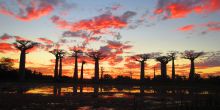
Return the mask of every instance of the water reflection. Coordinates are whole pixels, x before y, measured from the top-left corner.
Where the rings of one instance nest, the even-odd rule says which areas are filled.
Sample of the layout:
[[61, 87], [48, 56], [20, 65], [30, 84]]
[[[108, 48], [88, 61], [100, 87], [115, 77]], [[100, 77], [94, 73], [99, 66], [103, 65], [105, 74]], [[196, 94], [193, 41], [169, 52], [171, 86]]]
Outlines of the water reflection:
[[199, 94], [201, 95], [216, 94], [220, 91], [218, 89], [214, 89], [198, 88], [177, 88], [161, 87], [141, 86], [125, 86], [101, 85], [85, 85], [81, 84], [77, 85], [69, 85], [56, 84], [52, 85], [48, 85], [28, 86], [22, 86], [15, 87], [17, 86], [11, 87], [0, 87], [0, 93], [7, 93], [26, 94], [32, 94], [51, 95], [57, 96], [68, 95], [88, 94], [92, 94], [95, 96], [103, 95], [107, 94], [111, 94], [113, 95], [117, 93], [118, 94], [134, 95], [137, 94], [141, 96], [152, 94], [169, 95], [176, 95], [180, 94], [189, 95]]
[[[159, 109], [157, 108], [163, 109], [175, 107], [178, 107], [174, 109], [179, 109], [179, 107], [194, 107], [198, 105], [201, 106], [207, 104], [211, 105], [211, 106], [215, 105], [219, 105], [220, 100], [219, 96], [219, 92], [220, 88], [216, 88], [182, 87], [144, 86], [140, 86], [112, 85], [92, 85], [80, 84], [76, 85], [70, 84], [36, 84], [38, 85], [8, 86], [0, 85], [0, 93], [3, 97], [8, 94], [18, 94], [18, 96], [23, 96], [23, 94], [33, 94], [42, 95], [42, 96], [46, 95], [48, 97], [41, 97], [39, 102], [46, 101], [48, 105], [55, 106], [61, 106], [58, 104], [66, 104], [71, 106], [77, 107], [74, 109], [83, 110], [90, 110], [94, 109], [99, 110], [110, 110], [118, 107], [121, 105], [134, 109], [141, 110], [142, 108], [155, 109]], [[65, 97], [54, 98], [58, 96], [63, 96]], [[33, 97], [37, 95], [27, 95]], [[49, 99], [53, 98], [53, 100]]]

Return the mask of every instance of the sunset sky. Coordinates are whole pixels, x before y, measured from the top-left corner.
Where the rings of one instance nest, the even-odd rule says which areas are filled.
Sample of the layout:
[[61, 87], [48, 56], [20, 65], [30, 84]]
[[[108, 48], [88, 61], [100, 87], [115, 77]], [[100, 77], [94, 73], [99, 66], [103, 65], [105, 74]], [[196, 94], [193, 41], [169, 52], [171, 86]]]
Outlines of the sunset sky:
[[[48, 75], [53, 75], [54, 63], [55, 56], [48, 52], [56, 47], [48, 45], [59, 44], [59, 49], [63, 49], [68, 52], [63, 61], [63, 71], [65, 76], [73, 76], [74, 60], [71, 56], [71, 48], [76, 47], [83, 49], [85, 53], [90, 50], [99, 50], [109, 55], [109, 56], [100, 62], [100, 67], [104, 68], [104, 74], [109, 74], [113, 76], [122, 75], [128, 76], [132, 72], [134, 78], [139, 78], [139, 63], [132, 60], [128, 57], [138, 54], [157, 52], [162, 52], [164, 56], [168, 51], [177, 51], [182, 52], [186, 50], [191, 50], [209, 52], [216, 54], [216, 56], [207, 56], [204, 58], [196, 60], [196, 72], [203, 76], [212, 75], [220, 75], [220, 48], [219, 44], [220, 40], [220, 0], [74, 0], [0, 0], [0, 57], [8, 57], [14, 59], [15, 67], [18, 68], [19, 58], [20, 52], [12, 45], [15, 40], [26, 39], [41, 43], [42, 46], [33, 48], [26, 56], [26, 67], [30, 69], [38, 71]], [[180, 75], [184, 75], [188, 76], [190, 61], [181, 58], [180, 54], [176, 61], [176, 73]], [[152, 59], [146, 60], [145, 76], [153, 76], [153, 67], [156, 66], [156, 74], [160, 75], [159, 63]], [[93, 70], [94, 66], [93, 61], [86, 57], [84, 57], [88, 60], [85, 66], [85, 77], [88, 78], [92, 77], [94, 73]], [[168, 75], [171, 75], [171, 61], [168, 65]], [[79, 70], [81, 65], [79, 58]]]

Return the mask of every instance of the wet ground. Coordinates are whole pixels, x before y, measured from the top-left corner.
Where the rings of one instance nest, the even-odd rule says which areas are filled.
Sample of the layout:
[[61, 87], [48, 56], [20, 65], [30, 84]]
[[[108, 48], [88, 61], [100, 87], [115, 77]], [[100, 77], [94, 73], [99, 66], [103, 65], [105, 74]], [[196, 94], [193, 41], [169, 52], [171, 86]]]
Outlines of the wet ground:
[[215, 110], [220, 110], [220, 88], [217, 86], [196, 87], [188, 86], [140, 86], [118, 85], [88, 85], [58, 84], [20, 83], [21, 84], [13, 83], [0, 83], [0, 109], [26, 110], [33, 109], [46, 109], [51, 110], [51, 109], [74, 110], [167, 110], [165, 109], [174, 110], [208, 110], [206, 109]]

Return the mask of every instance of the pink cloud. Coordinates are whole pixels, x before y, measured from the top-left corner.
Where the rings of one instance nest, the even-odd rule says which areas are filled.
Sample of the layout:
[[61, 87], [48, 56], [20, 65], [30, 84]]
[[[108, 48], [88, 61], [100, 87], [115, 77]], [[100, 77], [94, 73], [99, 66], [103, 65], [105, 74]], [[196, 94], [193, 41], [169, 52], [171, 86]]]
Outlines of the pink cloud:
[[194, 13], [199, 14], [208, 13], [212, 13], [220, 10], [220, 1], [218, 0], [186, 0], [188, 1], [182, 0], [168, 0], [170, 1], [163, 0], [159, 0], [157, 6], [157, 7], [154, 11], [154, 13], [159, 15], [163, 15], [164, 19], [171, 19], [182, 18], [186, 17], [190, 14]]
[[53, 41], [46, 38], [37, 38], [37, 40], [46, 44], [53, 44]]
[[42, 17], [43, 16], [45, 16], [52, 12], [54, 10], [53, 6], [48, 3], [44, 2], [37, 1], [39, 2], [34, 1], [30, 1], [29, 6], [26, 6], [21, 0], [17, 0], [19, 1], [17, 2], [19, 7], [19, 13], [16, 13], [9, 9], [8, 8], [5, 4], [1, 4], [0, 9], [0, 14], [2, 14], [14, 17], [15, 18], [22, 21], [29, 21], [38, 19]]
[[192, 25], [188, 25], [178, 28], [179, 31], [187, 31], [194, 30], [192, 29], [196, 26]]
[[59, 18], [61, 17], [55, 16], [54, 16], [51, 18], [52, 22], [56, 24], [59, 28], [64, 29], [68, 29], [70, 31], [75, 32], [84, 30], [94, 33], [92, 34], [108, 33], [108, 29], [114, 28], [115, 29], [120, 29], [126, 27], [127, 27], [128, 23], [128, 18], [129, 20], [132, 16], [136, 15], [136, 13], [131, 11], [128, 11], [126, 12], [120, 16], [115, 16], [110, 13], [106, 13], [99, 16], [97, 16], [91, 19], [80, 20], [80, 21], [74, 23], [66, 21], [66, 20]]

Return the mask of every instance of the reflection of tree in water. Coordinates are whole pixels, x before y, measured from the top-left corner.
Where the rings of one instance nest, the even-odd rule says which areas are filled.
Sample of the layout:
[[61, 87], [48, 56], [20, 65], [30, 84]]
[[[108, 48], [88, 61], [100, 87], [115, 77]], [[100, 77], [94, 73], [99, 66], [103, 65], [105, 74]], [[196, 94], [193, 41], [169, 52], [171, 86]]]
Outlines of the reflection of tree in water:
[[83, 84], [80, 84], [80, 92], [82, 95], [83, 91]]
[[73, 86], [73, 94], [76, 95], [77, 95], [77, 86], [79, 85], [75, 84]]
[[30, 87], [18, 86], [20, 87], [16, 87], [16, 92], [19, 94], [23, 94], [27, 91], [31, 89]]
[[56, 83], [53, 87], [53, 95], [56, 96], [60, 96], [61, 94], [61, 86], [60, 85], [56, 85]]
[[144, 94], [145, 87], [142, 85], [140, 87], [140, 95], [143, 96]]
[[103, 91], [111, 91], [113, 88], [113, 86], [102, 86]]
[[115, 88], [119, 91], [123, 91], [124, 87], [122, 86], [115, 86]]
[[95, 84], [94, 85], [94, 92], [93, 93], [94, 97], [97, 97], [99, 92], [98, 89], [99, 91], [99, 86]]

